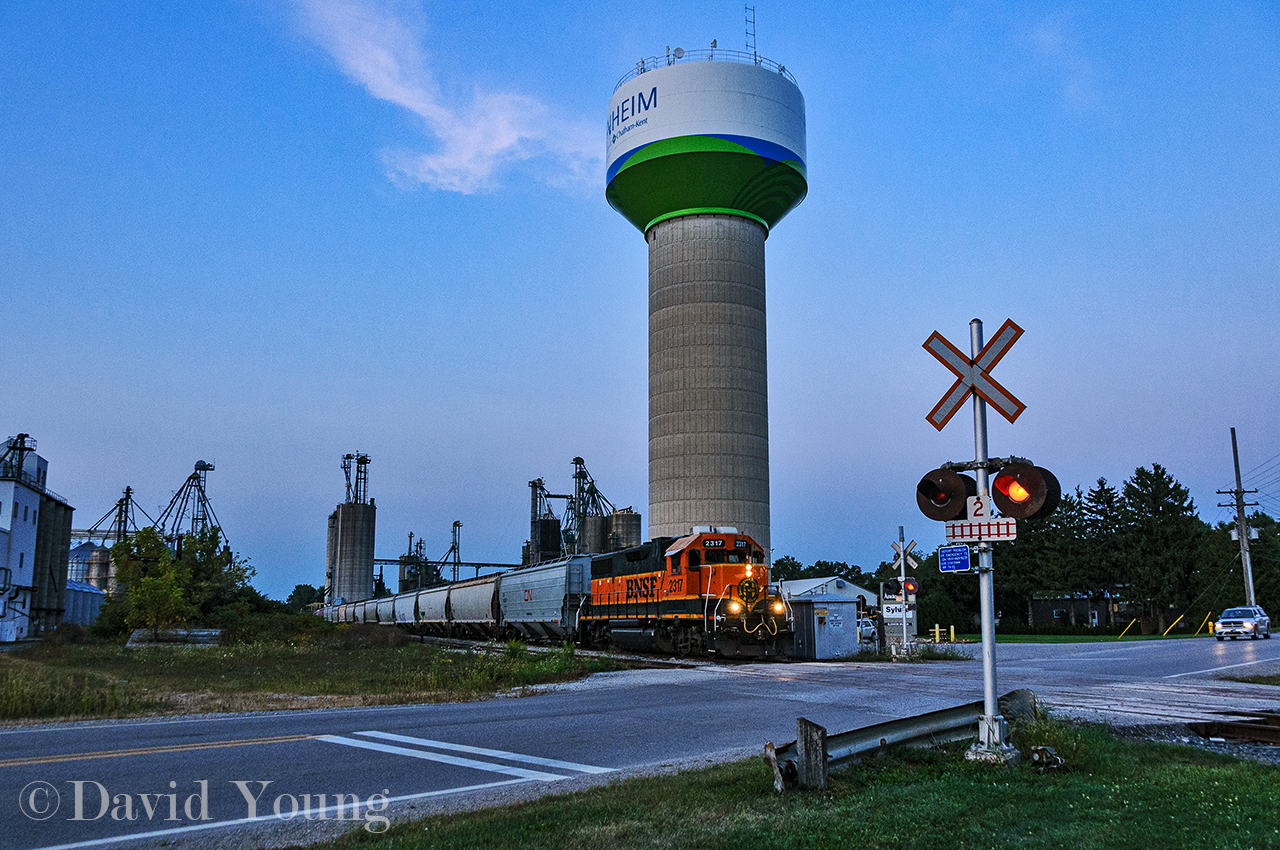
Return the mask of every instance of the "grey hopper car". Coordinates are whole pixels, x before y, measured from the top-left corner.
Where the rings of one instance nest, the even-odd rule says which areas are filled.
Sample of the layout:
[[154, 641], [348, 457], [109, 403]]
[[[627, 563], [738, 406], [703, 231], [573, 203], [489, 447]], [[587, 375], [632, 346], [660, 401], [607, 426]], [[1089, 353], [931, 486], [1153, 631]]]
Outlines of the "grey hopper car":
[[427, 635], [510, 639], [517, 637], [577, 641], [579, 614], [589, 602], [589, 556], [574, 556], [502, 573], [429, 589], [411, 591], [394, 596], [325, 608], [317, 613], [335, 623], [373, 623], [398, 626], [414, 633]]

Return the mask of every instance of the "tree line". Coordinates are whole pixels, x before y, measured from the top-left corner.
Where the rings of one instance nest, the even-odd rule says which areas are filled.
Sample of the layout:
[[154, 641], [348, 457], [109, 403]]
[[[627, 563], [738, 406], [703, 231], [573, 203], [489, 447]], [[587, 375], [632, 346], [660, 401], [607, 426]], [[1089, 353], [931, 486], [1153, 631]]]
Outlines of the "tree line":
[[[1195, 629], [1206, 613], [1245, 603], [1239, 543], [1231, 537], [1235, 522], [1208, 523], [1200, 519], [1188, 490], [1159, 464], [1139, 468], [1117, 488], [1102, 477], [1087, 491], [1064, 492], [1058, 509], [1046, 519], [1019, 521], [1018, 540], [994, 544], [995, 600], [1002, 630], [1060, 628], [1086, 625], [1076, 621], [1076, 604], [1064, 604], [1068, 622], [1059, 622], [1036, 612], [1035, 600], [1087, 600], [1102, 616], [1099, 626], [1122, 626], [1139, 619], [1143, 633], [1163, 632], [1182, 614], [1186, 616], [1177, 627]], [[917, 613], [922, 629], [935, 624], [969, 626], [978, 612], [976, 573], [946, 574], [938, 573], [938, 555], [935, 550], [915, 573], [923, 584]], [[1275, 518], [1254, 511], [1248, 522], [1260, 535], [1250, 546], [1256, 600], [1265, 608], [1269, 600], [1280, 599], [1280, 540]], [[820, 561], [808, 568], [788, 556], [774, 561], [773, 580], [840, 574], [874, 592], [882, 580], [897, 575], [890, 560], [869, 572], [842, 562]]]
[[299, 628], [286, 604], [266, 598], [249, 583], [256, 572], [246, 559], [232, 553], [223, 541], [219, 527], [211, 527], [168, 542], [155, 527], [146, 527], [111, 547], [111, 560], [116, 572], [117, 591], [106, 599], [91, 632], [104, 639], [122, 638], [134, 629], [158, 630], [179, 627], [224, 628], [230, 640], [248, 640], [296, 633]]

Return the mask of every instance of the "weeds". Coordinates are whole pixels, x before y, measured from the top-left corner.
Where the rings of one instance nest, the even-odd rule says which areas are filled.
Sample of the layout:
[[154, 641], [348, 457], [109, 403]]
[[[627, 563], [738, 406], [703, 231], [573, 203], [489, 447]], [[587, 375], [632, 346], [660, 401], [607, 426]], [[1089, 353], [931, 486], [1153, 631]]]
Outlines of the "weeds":
[[116, 716], [158, 707], [164, 703], [149, 698], [143, 691], [107, 676], [84, 670], [49, 670], [38, 664], [27, 663], [6, 657], [0, 659], [0, 719], [99, 716]]
[[440, 702], [481, 698], [506, 689], [577, 679], [598, 671], [618, 669], [618, 663], [602, 658], [578, 658], [571, 648], [534, 654], [520, 641], [511, 641], [498, 653], [450, 651], [412, 641], [397, 629], [357, 625], [311, 635], [295, 644], [258, 643], [216, 647], [158, 647], [129, 650], [117, 645], [44, 645], [0, 656], [0, 720], [64, 716], [110, 716], [171, 711], [228, 711], [319, 706]]

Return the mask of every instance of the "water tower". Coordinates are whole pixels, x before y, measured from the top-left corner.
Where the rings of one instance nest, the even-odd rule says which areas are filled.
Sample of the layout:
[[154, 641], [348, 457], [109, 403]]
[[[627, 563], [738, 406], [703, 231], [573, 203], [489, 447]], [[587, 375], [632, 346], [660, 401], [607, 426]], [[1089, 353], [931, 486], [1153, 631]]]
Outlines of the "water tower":
[[609, 103], [606, 162], [608, 203], [644, 233], [649, 247], [649, 536], [681, 536], [697, 525], [733, 526], [755, 538], [768, 553], [770, 547], [766, 320], [765, 305], [765, 240], [777, 222], [803, 199], [807, 191], [804, 98], [787, 69], [751, 53], [715, 49], [674, 53], [642, 61], [618, 85]]

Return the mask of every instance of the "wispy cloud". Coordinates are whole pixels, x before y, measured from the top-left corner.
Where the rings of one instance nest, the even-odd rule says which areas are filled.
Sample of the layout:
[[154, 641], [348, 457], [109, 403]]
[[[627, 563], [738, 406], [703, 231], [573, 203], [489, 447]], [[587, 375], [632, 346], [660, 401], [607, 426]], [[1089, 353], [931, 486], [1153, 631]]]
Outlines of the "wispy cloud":
[[565, 115], [534, 97], [515, 93], [474, 91], [468, 103], [447, 103], [437, 84], [425, 46], [427, 26], [420, 10], [377, 0], [295, 0], [305, 33], [332, 55], [341, 71], [377, 98], [396, 104], [421, 117], [427, 135], [434, 143], [429, 151], [402, 149], [381, 152], [390, 177], [402, 186], [424, 185], [434, 189], [468, 194], [498, 189], [503, 171], [518, 163], [528, 163], [540, 179], [562, 188], [601, 181], [601, 154], [597, 138], [586, 118]]
[[1093, 66], [1072, 34], [1072, 13], [1064, 10], [1042, 18], [1031, 34], [1031, 42], [1038, 55], [1060, 74], [1062, 82], [1062, 94], [1065, 101], [1077, 109], [1087, 109], [1097, 105], [1098, 99]]

